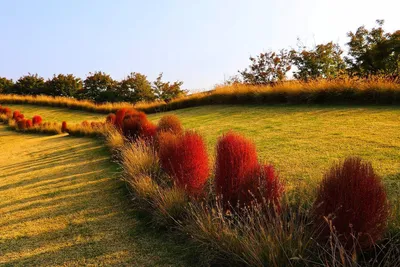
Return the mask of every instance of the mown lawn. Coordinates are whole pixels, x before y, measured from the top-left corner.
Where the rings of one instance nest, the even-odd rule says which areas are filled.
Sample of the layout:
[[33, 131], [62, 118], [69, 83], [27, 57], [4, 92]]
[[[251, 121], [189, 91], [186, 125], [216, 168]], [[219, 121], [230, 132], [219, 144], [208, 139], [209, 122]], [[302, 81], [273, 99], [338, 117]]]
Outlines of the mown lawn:
[[[118, 180], [117, 167], [110, 161], [108, 152], [100, 142], [93, 139], [68, 137], [64, 135], [52, 136], [45, 136], [15, 133], [0, 124], [0, 266], [81, 266], [85, 265], [144, 266], [189, 266], [183, 245], [165, 235], [150, 229], [133, 208], [129, 193], [124, 183]], [[65, 118], [72, 117], [74, 113], [61, 115]], [[42, 114], [44, 109], [40, 108], [37, 113]], [[27, 113], [28, 109], [20, 109]]]
[[[329, 106], [242, 106], [223, 105], [225, 106], [206, 106], [173, 111], [169, 113], [178, 115], [186, 128], [195, 130], [203, 134], [207, 141], [208, 148], [211, 155], [215, 155], [215, 146], [217, 138], [227, 131], [232, 130], [241, 133], [256, 143], [260, 159], [274, 164], [279, 172], [281, 177], [291, 184], [300, 181], [307, 183], [319, 181], [326, 170], [335, 162], [351, 155], [358, 156], [371, 161], [377, 172], [383, 176], [385, 183], [388, 187], [393, 198], [400, 199], [400, 109], [395, 107], [363, 107]], [[155, 122], [166, 113], [148, 115]]]

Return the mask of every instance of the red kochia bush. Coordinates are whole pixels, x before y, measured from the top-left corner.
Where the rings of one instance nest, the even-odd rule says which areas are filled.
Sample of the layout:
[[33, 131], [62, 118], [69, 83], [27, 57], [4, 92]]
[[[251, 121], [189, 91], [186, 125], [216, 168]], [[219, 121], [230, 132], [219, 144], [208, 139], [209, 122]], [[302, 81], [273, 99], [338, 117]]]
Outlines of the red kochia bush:
[[26, 128], [26, 119], [20, 119], [18, 120], [17, 121], [17, 125], [18, 129], [23, 130]]
[[284, 190], [283, 184], [281, 183], [275, 170], [272, 165], [265, 165], [259, 164], [253, 171], [249, 173], [246, 180], [239, 189], [239, 201], [245, 205], [252, 203], [253, 201], [257, 201], [257, 203], [265, 203], [280, 211], [280, 199]]
[[117, 111], [115, 115], [115, 127], [120, 130], [122, 130], [123, 126], [124, 120], [127, 115], [137, 113], [137, 111], [133, 109], [126, 108], [122, 108]]
[[158, 123], [158, 129], [156, 129], [160, 132], [164, 132], [166, 131], [171, 132], [175, 134], [180, 134], [183, 132], [183, 128], [181, 123], [179, 119], [176, 115], [166, 115], [161, 118]]
[[25, 121], [25, 128], [28, 129], [32, 127], [33, 125], [33, 124], [32, 120], [29, 119]]
[[[340, 241], [347, 249], [351, 249], [356, 245], [357, 247], [366, 248], [370, 247], [383, 236], [387, 223], [389, 212], [389, 208], [386, 193], [380, 178], [373, 170], [371, 163], [362, 161], [359, 157], [349, 157], [342, 163], [337, 164], [330, 169], [325, 175], [320, 185], [314, 205], [314, 214], [316, 218], [316, 222], [324, 226], [320, 236], [321, 240], [327, 240], [330, 235], [330, 230], [325, 221], [324, 217], [330, 219]], [[357, 244], [354, 245], [353, 234], [357, 239]]]
[[110, 113], [106, 118], [106, 123], [108, 123], [114, 125], [115, 125], [116, 117], [116, 115], [112, 113]]
[[145, 113], [141, 112], [134, 111], [125, 116], [124, 121], [123, 119], [122, 129], [124, 136], [131, 140], [136, 140], [137, 138], [141, 138], [150, 140], [155, 136], [156, 132], [156, 126], [151, 123], [146, 117]]
[[252, 179], [252, 173], [259, 167], [255, 145], [240, 135], [230, 132], [219, 138], [217, 145], [216, 167], [215, 174], [215, 188], [218, 195], [222, 196], [222, 200], [225, 208], [229, 207], [229, 203], [233, 206], [237, 205], [244, 189], [246, 191]]
[[68, 132], [67, 124], [66, 121], [63, 121], [62, 124], [61, 131], [64, 133]]
[[6, 114], [7, 116], [11, 116], [12, 112], [12, 111], [11, 109], [7, 107], [4, 107], [0, 109], [0, 114]]
[[42, 123], [42, 119], [41, 116], [35, 115], [32, 119], [33, 126], [34, 125], [38, 125]]
[[177, 186], [184, 189], [191, 196], [199, 196], [203, 191], [204, 186], [207, 181], [209, 173], [208, 157], [206, 147], [202, 137], [198, 134], [194, 132], [187, 132], [180, 136], [175, 136], [171, 133], [166, 133], [166, 135], [160, 139], [160, 146], [159, 151], [160, 161], [164, 170], [171, 176]]
[[13, 117], [12, 117], [14, 120], [21, 114], [20, 111], [17, 110], [13, 112]]

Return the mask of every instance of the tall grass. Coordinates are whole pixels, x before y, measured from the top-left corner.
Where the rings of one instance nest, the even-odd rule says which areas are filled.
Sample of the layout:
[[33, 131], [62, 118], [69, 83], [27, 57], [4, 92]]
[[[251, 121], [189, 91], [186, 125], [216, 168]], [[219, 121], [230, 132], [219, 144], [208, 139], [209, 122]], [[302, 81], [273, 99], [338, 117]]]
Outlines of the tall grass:
[[271, 85], [256, 86], [240, 84], [226, 85], [217, 86], [212, 90], [207, 92], [197, 93], [174, 99], [168, 103], [162, 102], [138, 103], [134, 105], [130, 103], [107, 103], [97, 104], [91, 101], [62, 97], [40, 96], [0, 95], [0, 103], [28, 104], [50, 106], [64, 107], [72, 109], [84, 110], [101, 113], [107, 113], [114, 112], [122, 108], [134, 108], [149, 113], [171, 110], [204, 105], [223, 104], [371, 104], [396, 105], [400, 104], [400, 82], [391, 80], [380, 77], [358, 78], [343, 77], [335, 79], [322, 79], [305, 82], [301, 81], [288, 81]]

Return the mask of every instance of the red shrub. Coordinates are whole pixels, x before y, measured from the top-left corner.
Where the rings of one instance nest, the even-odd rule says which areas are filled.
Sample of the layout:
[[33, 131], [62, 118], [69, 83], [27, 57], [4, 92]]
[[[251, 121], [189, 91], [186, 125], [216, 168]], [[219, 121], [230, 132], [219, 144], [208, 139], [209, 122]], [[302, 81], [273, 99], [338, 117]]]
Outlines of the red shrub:
[[33, 125], [38, 125], [42, 123], [42, 119], [41, 116], [36, 115], [36, 116], [33, 117], [32, 120]]
[[114, 125], [115, 125], [116, 119], [116, 115], [112, 113], [110, 113], [106, 118], [106, 123], [108, 123]]
[[209, 173], [208, 158], [206, 147], [202, 137], [198, 134], [194, 132], [186, 132], [186, 133], [178, 137], [172, 134], [166, 133], [160, 140], [160, 161], [165, 171], [171, 176], [178, 187], [185, 189], [189, 196], [198, 196], [202, 193], [204, 185], [207, 181]]
[[10, 108], [6, 107], [4, 107], [3, 109], [2, 107], [1, 114], [6, 114], [7, 116], [11, 116], [12, 112], [12, 110]]
[[134, 111], [125, 116], [122, 127], [123, 132], [124, 136], [131, 140], [135, 140], [138, 138], [142, 138], [147, 139], [151, 138], [155, 135], [156, 131], [156, 126], [155, 126], [149, 121], [148, 120], [145, 114], [146, 113]]
[[224, 204], [225, 209], [229, 207], [228, 201], [233, 206], [237, 205], [241, 194], [241, 190], [245, 190], [246, 187], [252, 179], [251, 174], [257, 169], [258, 165], [257, 155], [255, 145], [240, 135], [230, 132], [221, 137], [218, 141], [217, 146], [216, 168], [215, 175], [215, 186], [217, 194], [221, 196]]
[[65, 133], [68, 132], [67, 124], [66, 121], [63, 121], [62, 123], [61, 132]]
[[122, 108], [117, 111], [115, 115], [115, 127], [118, 129], [122, 130], [125, 117], [127, 116], [125, 115], [133, 114], [137, 112], [136, 110], [127, 108]]
[[13, 117], [12, 117], [14, 120], [18, 118], [16, 117], [19, 117], [20, 113], [21, 115], [20, 111], [17, 110], [13, 112]]
[[32, 120], [29, 119], [25, 121], [25, 128], [28, 129], [32, 127], [33, 125], [33, 124]]
[[284, 186], [279, 180], [278, 176], [275, 171], [273, 165], [263, 165], [259, 164], [253, 171], [249, 173], [244, 184], [239, 188], [238, 197], [239, 202], [245, 204], [243, 205], [248, 205], [254, 201], [257, 201], [257, 203], [265, 203], [269, 205], [280, 210], [280, 199], [284, 190]]
[[23, 130], [26, 128], [26, 119], [18, 119], [17, 121], [17, 125], [18, 129]]
[[81, 126], [85, 127], [89, 127], [90, 125], [88, 121], [83, 121], [81, 124]]
[[183, 132], [183, 128], [181, 123], [179, 119], [176, 115], [166, 115], [161, 118], [158, 123], [158, 129], [156, 129], [160, 132], [164, 132], [167, 131], [171, 132], [175, 134], [180, 134]]
[[[382, 237], [387, 224], [389, 209], [386, 193], [380, 178], [373, 170], [371, 163], [367, 162], [362, 162], [360, 158], [354, 157], [349, 157], [345, 161], [334, 166], [325, 175], [320, 185], [314, 207], [314, 213], [316, 218], [316, 222], [327, 226], [324, 217], [329, 217], [332, 221], [332, 225], [336, 231], [342, 244], [348, 249], [352, 249], [354, 244], [352, 234], [358, 237], [358, 245], [362, 248], [368, 248]], [[321, 240], [327, 240], [330, 234], [330, 228], [324, 226], [320, 236]]]

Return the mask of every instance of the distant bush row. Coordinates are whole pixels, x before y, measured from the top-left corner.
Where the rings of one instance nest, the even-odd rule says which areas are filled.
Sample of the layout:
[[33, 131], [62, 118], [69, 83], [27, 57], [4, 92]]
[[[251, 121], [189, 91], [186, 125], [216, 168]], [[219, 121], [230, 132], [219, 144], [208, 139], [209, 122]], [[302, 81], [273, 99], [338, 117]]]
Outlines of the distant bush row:
[[9, 79], [0, 77], [0, 93], [7, 94], [30, 95], [41, 95], [70, 97], [89, 100], [97, 102], [127, 102], [136, 103], [142, 101], [153, 101], [160, 100], [168, 102], [170, 100], [179, 96], [186, 94], [186, 90], [180, 89], [183, 83], [179, 81], [172, 83], [162, 81], [162, 72], [152, 84], [145, 75], [138, 73], [131, 73], [126, 78], [121, 81], [117, 81], [111, 78], [111, 76], [103, 72], [88, 73], [90, 74], [83, 81], [71, 74], [66, 75], [62, 74], [55, 75], [46, 81], [41, 77], [36, 74], [30, 74], [20, 77], [15, 83]]

